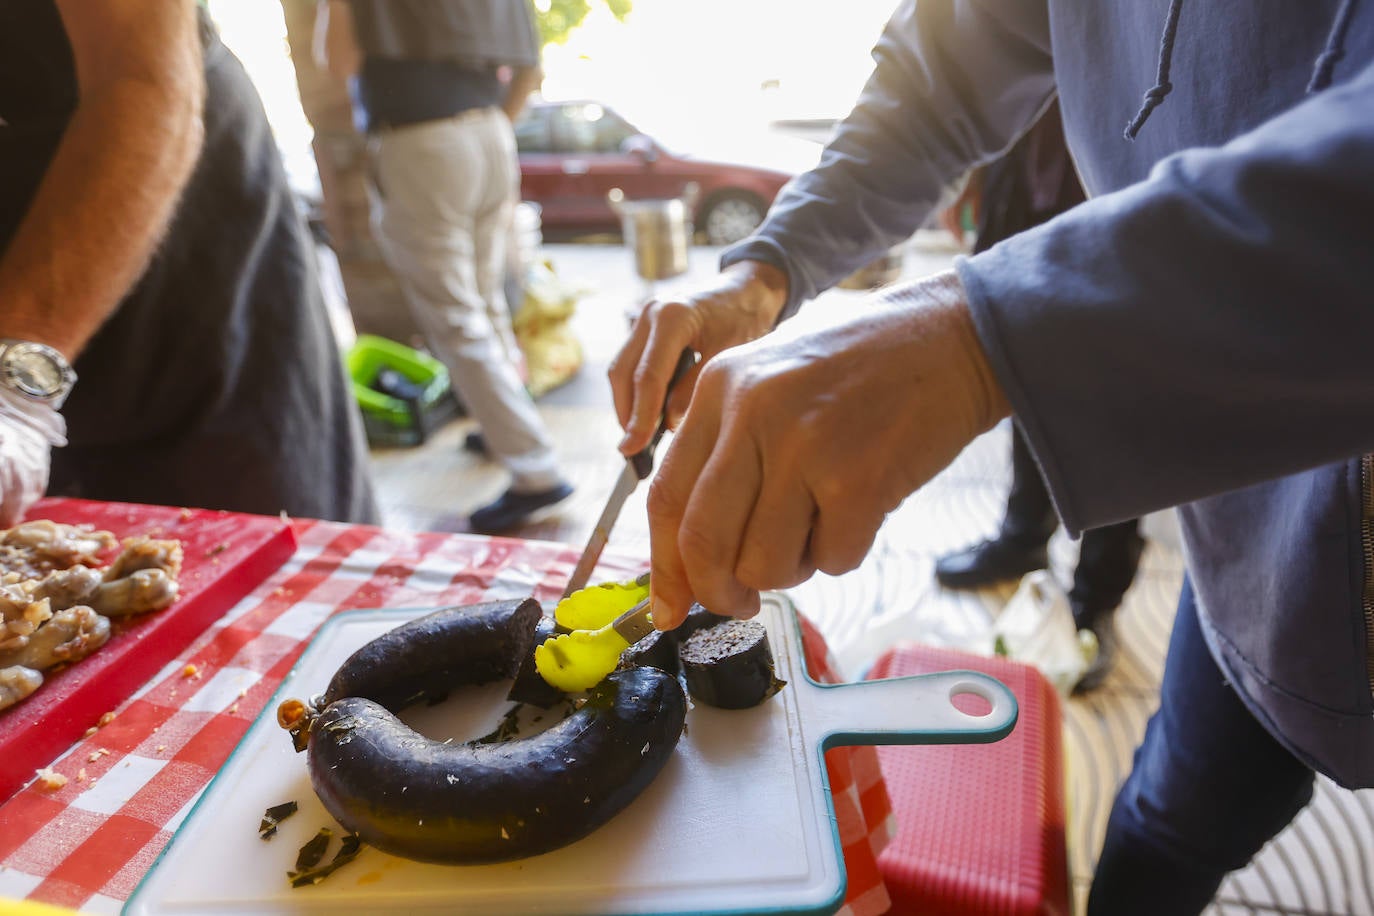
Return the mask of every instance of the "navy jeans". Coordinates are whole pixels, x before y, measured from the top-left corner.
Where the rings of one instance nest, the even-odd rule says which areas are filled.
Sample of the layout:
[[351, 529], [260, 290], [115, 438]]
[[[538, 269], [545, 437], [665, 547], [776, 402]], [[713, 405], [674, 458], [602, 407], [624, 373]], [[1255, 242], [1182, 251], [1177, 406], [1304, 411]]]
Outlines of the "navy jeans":
[[1211, 901], [1226, 873], [1244, 867], [1266, 842], [1288, 824], [1313, 797], [1314, 772], [1278, 743], [1249, 713], [1212, 658], [1200, 631], [1191, 582], [1185, 577], [1161, 686], [1161, 706], [1150, 720], [1130, 774], [1116, 798], [1090, 894], [1088, 916], [1184, 916], [1201, 912]]

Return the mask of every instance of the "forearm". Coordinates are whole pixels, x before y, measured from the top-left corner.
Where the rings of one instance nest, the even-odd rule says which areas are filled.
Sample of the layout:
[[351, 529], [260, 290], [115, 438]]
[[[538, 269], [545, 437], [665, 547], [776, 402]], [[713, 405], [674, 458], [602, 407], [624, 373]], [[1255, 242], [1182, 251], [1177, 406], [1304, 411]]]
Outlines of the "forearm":
[[502, 108], [513, 122], [524, 109], [530, 95], [536, 91], [542, 83], [543, 77], [542, 69], [538, 67], [516, 68], [507, 88], [507, 92]]
[[156, 66], [129, 71], [108, 83], [93, 75], [105, 61], [83, 71], [78, 46], [79, 103], [55, 155], [14, 238], [0, 260], [0, 336], [42, 341], [74, 358], [141, 275], [168, 222], [200, 148], [203, 81], [193, 11], [161, 33], [169, 42]]
[[345, 84], [361, 70], [363, 56], [357, 41], [351, 8], [345, 0], [318, 0], [313, 51], [316, 65], [325, 69], [338, 81]]

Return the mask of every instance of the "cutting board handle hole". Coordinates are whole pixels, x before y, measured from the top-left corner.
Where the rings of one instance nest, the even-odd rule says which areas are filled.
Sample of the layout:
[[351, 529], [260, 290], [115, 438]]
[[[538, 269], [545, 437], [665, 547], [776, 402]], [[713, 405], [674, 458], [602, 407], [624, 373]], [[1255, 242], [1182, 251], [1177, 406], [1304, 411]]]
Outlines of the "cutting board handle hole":
[[961, 712], [967, 715], [980, 718], [987, 716], [992, 712], [993, 706], [991, 699], [982, 693], [974, 692], [968, 687], [964, 685], [960, 685], [951, 692], [951, 703]]

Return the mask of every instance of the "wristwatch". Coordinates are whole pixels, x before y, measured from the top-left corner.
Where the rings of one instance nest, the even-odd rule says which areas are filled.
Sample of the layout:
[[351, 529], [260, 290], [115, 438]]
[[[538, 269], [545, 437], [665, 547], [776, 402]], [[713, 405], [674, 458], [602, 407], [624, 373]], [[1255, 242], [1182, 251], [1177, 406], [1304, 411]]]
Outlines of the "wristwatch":
[[62, 406], [76, 381], [77, 377], [67, 360], [54, 348], [42, 343], [0, 338], [0, 384], [32, 400], [43, 402], [57, 410]]

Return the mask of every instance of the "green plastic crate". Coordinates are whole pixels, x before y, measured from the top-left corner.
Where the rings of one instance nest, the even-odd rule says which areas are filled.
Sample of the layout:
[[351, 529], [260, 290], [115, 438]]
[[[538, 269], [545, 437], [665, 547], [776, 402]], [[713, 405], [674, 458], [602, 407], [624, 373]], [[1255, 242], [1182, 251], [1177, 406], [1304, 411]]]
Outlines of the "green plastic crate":
[[[373, 335], [360, 335], [345, 355], [345, 363], [355, 396], [360, 406], [369, 443], [375, 446], [407, 446], [421, 444], [427, 436], [427, 430], [457, 411], [446, 367], [434, 357], [394, 341]], [[407, 402], [379, 391], [371, 386], [382, 369], [393, 369], [422, 389], [419, 405], [424, 415], [424, 422], [419, 424]]]

